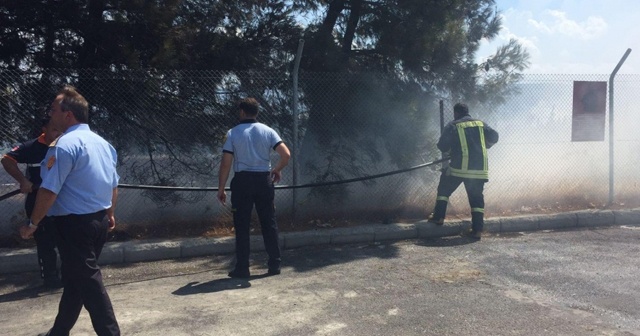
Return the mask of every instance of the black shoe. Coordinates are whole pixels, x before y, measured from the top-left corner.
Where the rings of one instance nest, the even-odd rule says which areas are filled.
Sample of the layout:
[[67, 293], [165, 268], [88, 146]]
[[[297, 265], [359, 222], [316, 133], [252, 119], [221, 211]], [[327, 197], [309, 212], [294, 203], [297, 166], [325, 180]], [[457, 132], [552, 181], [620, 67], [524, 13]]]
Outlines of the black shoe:
[[50, 278], [45, 278], [42, 287], [46, 289], [59, 289], [64, 287], [64, 286], [61, 280], [57, 277], [48, 277]]
[[477, 231], [469, 230], [471, 231], [469, 231], [462, 233], [462, 236], [473, 240], [477, 240], [477, 241], [481, 240], [482, 233]]
[[281, 274], [281, 270], [280, 267], [275, 267], [273, 268], [269, 268], [267, 274], [271, 276], [276, 275], [277, 275]]
[[39, 333], [38, 336], [48, 336], [50, 335], [50, 331], [43, 333]]
[[250, 272], [248, 269], [240, 271], [240, 270], [235, 269], [228, 273], [228, 275], [229, 277], [234, 278], [249, 278], [250, 276]]
[[440, 226], [444, 225], [444, 218], [436, 219], [434, 218], [433, 214], [434, 213], [430, 214], [427, 221], [436, 225]]

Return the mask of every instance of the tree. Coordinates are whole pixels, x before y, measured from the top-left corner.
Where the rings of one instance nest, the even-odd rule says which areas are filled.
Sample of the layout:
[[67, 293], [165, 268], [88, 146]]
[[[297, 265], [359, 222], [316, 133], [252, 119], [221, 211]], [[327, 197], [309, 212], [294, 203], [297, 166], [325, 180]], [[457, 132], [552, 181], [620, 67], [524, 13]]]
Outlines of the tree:
[[[309, 179], [318, 181], [359, 175], [376, 170], [378, 161], [385, 160], [398, 167], [413, 163], [417, 153], [432, 149], [435, 100], [442, 98], [478, 103], [499, 103], [510, 91], [528, 62], [528, 53], [513, 40], [481, 64], [476, 64], [476, 53], [481, 40], [495, 38], [502, 26], [494, 0], [242, 0], [174, 0], [154, 1], [132, 0], [10, 0], [0, 3], [0, 69], [20, 73], [20, 77], [1, 76], [0, 108], [12, 123], [14, 133], [0, 134], [3, 141], [14, 142], [13, 134], [29, 129], [39, 113], [37, 108], [50, 101], [57, 85], [68, 82], [78, 85], [92, 105], [92, 124], [124, 153], [144, 154], [146, 160], [129, 168], [133, 180], [147, 184], [182, 185], [209, 176], [212, 158], [204, 159], [196, 154], [218, 146], [225, 131], [236, 119], [227, 112], [235, 99], [246, 94], [260, 97], [279, 128], [289, 130], [292, 123], [289, 74], [299, 37], [303, 36], [306, 42], [301, 66], [306, 79], [301, 85], [303, 114], [301, 118], [306, 147], [320, 155], [307, 162]], [[318, 73], [333, 72], [332, 81], [324, 81]], [[257, 70], [267, 70], [270, 75], [260, 77]]]
[[[229, 113], [231, 104], [240, 96], [248, 94], [260, 95], [266, 90], [279, 91], [286, 79], [276, 82], [269, 80], [255, 81], [256, 76], [246, 69], [286, 70], [291, 60], [283, 51], [296, 48], [286, 44], [299, 38], [301, 29], [293, 23], [290, 8], [280, 3], [270, 4], [264, 1], [214, 1], [192, 0], [145, 1], [137, 0], [69, 1], [22, 0], [3, 3], [0, 8], [3, 25], [0, 48], [7, 53], [0, 54], [0, 69], [5, 69], [4, 75], [21, 73], [2, 85], [6, 92], [1, 101], [5, 117], [13, 116], [17, 129], [2, 136], [8, 142], [15, 142], [14, 134], [23, 134], [22, 140], [32, 135], [20, 130], [32, 127], [42, 110], [35, 108], [49, 103], [59, 84], [68, 83], [76, 85], [92, 105], [90, 118], [93, 127], [113, 142], [122, 154], [139, 158], [144, 154], [145, 160], [128, 160], [121, 163], [131, 183], [177, 185], [211, 180], [212, 157], [198, 154], [217, 148], [227, 128], [235, 122], [235, 117]], [[180, 200], [168, 193], [166, 200]], [[210, 69], [226, 71], [212, 73]], [[174, 68], [181, 72], [168, 72]]]
[[[318, 72], [334, 72], [343, 74], [345, 82], [339, 91], [340, 99], [324, 94], [337, 86], [335, 82], [303, 82], [309, 116], [306, 143], [303, 149], [320, 153], [304, 163], [316, 181], [361, 175], [383, 165], [369, 164], [386, 157], [391, 164], [402, 167], [414, 163], [418, 153], [433, 149], [433, 134], [437, 132], [436, 100], [442, 98], [454, 101], [463, 100], [471, 105], [501, 102], [520, 78], [520, 72], [528, 66], [528, 53], [515, 41], [510, 41], [485, 62], [477, 65], [476, 55], [480, 42], [484, 39], [490, 40], [496, 37], [501, 28], [501, 20], [493, 0], [334, 0], [321, 3], [322, 7], [311, 7], [310, 11], [326, 13], [309, 26], [305, 33], [308, 41], [302, 63], [303, 70]], [[382, 89], [371, 90], [373, 85], [347, 79], [362, 71], [382, 73], [391, 84]], [[366, 157], [354, 161], [352, 153], [360, 153]], [[397, 125], [404, 125], [401, 132], [389, 132]], [[341, 199], [333, 196], [346, 194], [343, 189], [327, 199]], [[368, 142], [370, 147], [363, 147], [362, 142]], [[431, 155], [434, 159], [438, 152], [434, 150]]]

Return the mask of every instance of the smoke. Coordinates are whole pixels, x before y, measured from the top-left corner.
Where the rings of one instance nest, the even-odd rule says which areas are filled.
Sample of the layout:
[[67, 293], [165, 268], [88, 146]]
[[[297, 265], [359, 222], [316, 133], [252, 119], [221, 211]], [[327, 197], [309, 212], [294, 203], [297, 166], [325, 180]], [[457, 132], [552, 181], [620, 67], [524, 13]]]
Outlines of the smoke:
[[[610, 170], [608, 110], [604, 141], [571, 142], [572, 126], [572, 86], [575, 79], [565, 76], [548, 79], [550, 76], [530, 76], [520, 86], [520, 94], [511, 98], [493, 113], [494, 128], [500, 132], [500, 142], [489, 151], [490, 179], [486, 189], [486, 208], [496, 212], [555, 211], [572, 208], [601, 208], [607, 205], [609, 198], [609, 174]], [[637, 149], [640, 144], [639, 122], [633, 113], [640, 99], [632, 94], [640, 89], [640, 80], [637, 76], [632, 79], [614, 83], [617, 91], [614, 102], [614, 176], [614, 204], [631, 206], [640, 204], [637, 186], [640, 181], [636, 168], [640, 160]], [[588, 80], [607, 80], [602, 78]]]
[[[489, 152], [490, 179], [485, 188], [485, 208], [488, 216], [528, 213], [560, 212], [569, 210], [607, 207], [609, 198], [609, 159], [608, 114], [604, 141], [572, 142], [573, 81], [607, 81], [603, 76], [547, 75], [528, 75], [518, 84], [514, 94], [499, 106], [472, 106], [470, 115], [483, 119], [500, 133], [500, 140]], [[383, 216], [392, 216], [396, 213], [408, 213], [425, 217], [433, 207], [439, 175], [438, 166], [374, 180], [367, 184], [359, 182], [347, 185], [340, 190], [341, 195], [328, 201], [311, 197], [308, 190], [299, 190], [298, 211], [315, 216], [336, 217], [345, 216], [358, 217], [365, 213], [384, 213]], [[435, 145], [439, 132], [437, 101], [433, 100], [423, 106], [424, 117], [408, 125], [403, 118], [385, 119], [385, 137], [369, 142], [380, 150], [380, 161], [364, 170], [363, 175], [379, 174], [434, 160], [441, 156]], [[640, 160], [637, 149], [640, 144], [639, 121], [633, 117], [634, 107], [639, 105], [633, 92], [640, 92], [640, 78], [635, 76], [616, 82], [615, 121], [614, 206], [640, 206], [637, 188], [640, 178], [635, 169]], [[449, 216], [468, 217], [470, 212], [466, 193], [462, 186], [451, 196], [448, 212]], [[399, 163], [397, 149], [405, 141], [414, 141], [411, 159]], [[323, 163], [323, 158], [308, 142], [301, 155], [305, 159]], [[382, 102], [381, 94], [372, 100], [378, 105], [401, 109], [408, 105]], [[445, 101], [445, 123], [452, 119], [452, 101]], [[412, 137], [405, 136], [416, 129], [423, 130]], [[355, 161], [359, 156], [357, 150], [350, 156]], [[306, 141], [313, 142], [313, 134], [307, 134]], [[344, 178], [360, 177], [347, 174]], [[360, 97], [371, 101], [372, 97]]]

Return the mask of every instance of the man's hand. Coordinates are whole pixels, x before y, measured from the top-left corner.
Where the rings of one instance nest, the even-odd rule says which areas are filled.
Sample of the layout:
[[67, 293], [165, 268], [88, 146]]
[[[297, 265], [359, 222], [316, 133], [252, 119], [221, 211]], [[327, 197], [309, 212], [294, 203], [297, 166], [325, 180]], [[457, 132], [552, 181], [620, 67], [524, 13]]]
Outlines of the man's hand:
[[113, 231], [116, 225], [115, 216], [113, 215], [107, 215], [108, 221], [109, 223], [108, 228], [108, 232], [109, 232]]
[[219, 189], [217, 195], [217, 197], [220, 203], [224, 205], [225, 205], [226, 201], [226, 194], [224, 189]]
[[21, 193], [31, 193], [33, 190], [33, 183], [27, 179], [25, 177], [20, 183], [20, 187]]
[[442, 172], [446, 172], [449, 168], [450, 167], [449, 162], [450, 161], [445, 161], [443, 162], [442, 162], [440, 171]]
[[19, 228], [19, 232], [22, 239], [28, 239], [32, 237], [37, 228], [33, 228], [28, 225], [24, 225]]
[[271, 173], [271, 179], [274, 183], [278, 183], [281, 179], [281, 172], [274, 170], [272, 170]]

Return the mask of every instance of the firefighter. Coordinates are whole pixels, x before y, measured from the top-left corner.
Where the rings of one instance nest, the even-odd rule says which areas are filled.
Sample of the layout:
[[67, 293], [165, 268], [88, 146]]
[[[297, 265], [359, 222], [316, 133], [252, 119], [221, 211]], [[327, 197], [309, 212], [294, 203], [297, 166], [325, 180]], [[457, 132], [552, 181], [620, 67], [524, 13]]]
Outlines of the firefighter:
[[[41, 162], [44, 158], [51, 142], [62, 133], [51, 125], [49, 115], [41, 118], [41, 129], [42, 133], [39, 137], [32, 139], [17, 146], [3, 156], [1, 162], [4, 168], [20, 185], [21, 192], [26, 193], [25, 209], [27, 217], [30, 218], [34, 208], [36, 198], [37, 188], [41, 183], [42, 179], [40, 174]], [[49, 217], [44, 217], [42, 224], [34, 234], [37, 250], [37, 255], [44, 287], [50, 289], [62, 288], [62, 285], [57, 267], [57, 254], [55, 246], [52, 222]], [[24, 175], [17, 164], [26, 164], [27, 168]]]
[[443, 226], [449, 197], [463, 182], [465, 187], [471, 209], [472, 223], [471, 231], [464, 234], [473, 239], [480, 240], [484, 224], [484, 198], [483, 193], [484, 185], [488, 180], [488, 164], [487, 149], [498, 142], [499, 134], [484, 122], [470, 117], [468, 106], [462, 103], [457, 103], [454, 107], [454, 120], [446, 125], [436, 146], [444, 153], [449, 153], [450, 161], [448, 166], [443, 168], [438, 187], [435, 208], [428, 221]]

